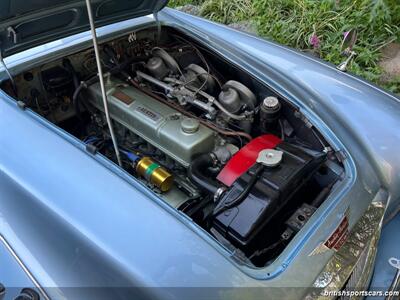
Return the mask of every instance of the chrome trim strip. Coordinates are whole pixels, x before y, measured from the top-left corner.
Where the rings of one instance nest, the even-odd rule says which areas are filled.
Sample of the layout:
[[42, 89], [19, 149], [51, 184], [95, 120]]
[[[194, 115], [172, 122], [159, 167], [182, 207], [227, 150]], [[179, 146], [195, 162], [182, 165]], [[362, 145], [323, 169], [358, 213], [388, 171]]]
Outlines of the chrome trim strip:
[[29, 278], [42, 295], [46, 300], [51, 300], [49, 296], [46, 293], [44, 289], [40, 286], [38, 282], [33, 275], [29, 270], [24, 264], [22, 260], [19, 257], [11, 246], [1, 234], [0, 236], [0, 240], [4, 245], [9, 252], [14, 258]]

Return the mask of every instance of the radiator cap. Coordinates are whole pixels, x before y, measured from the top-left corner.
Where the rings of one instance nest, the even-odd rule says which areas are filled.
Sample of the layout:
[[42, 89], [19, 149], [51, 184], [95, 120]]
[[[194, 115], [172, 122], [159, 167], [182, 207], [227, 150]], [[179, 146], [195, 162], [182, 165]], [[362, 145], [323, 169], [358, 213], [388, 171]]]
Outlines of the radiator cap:
[[275, 167], [279, 165], [282, 160], [283, 152], [278, 150], [270, 149], [265, 149], [261, 151], [260, 150], [258, 157], [256, 161], [268, 167]]

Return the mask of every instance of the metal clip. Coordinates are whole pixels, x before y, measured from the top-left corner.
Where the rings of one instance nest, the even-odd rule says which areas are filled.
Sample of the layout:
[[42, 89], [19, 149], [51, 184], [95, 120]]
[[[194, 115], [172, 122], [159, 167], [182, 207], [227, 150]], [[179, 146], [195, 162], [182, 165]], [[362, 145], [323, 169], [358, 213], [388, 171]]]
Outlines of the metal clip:
[[15, 29], [11, 26], [10, 25], [7, 29], [7, 35], [10, 40], [12, 39], [13, 43], [16, 44], [17, 44], [19, 39], [18, 38], [19, 36]]

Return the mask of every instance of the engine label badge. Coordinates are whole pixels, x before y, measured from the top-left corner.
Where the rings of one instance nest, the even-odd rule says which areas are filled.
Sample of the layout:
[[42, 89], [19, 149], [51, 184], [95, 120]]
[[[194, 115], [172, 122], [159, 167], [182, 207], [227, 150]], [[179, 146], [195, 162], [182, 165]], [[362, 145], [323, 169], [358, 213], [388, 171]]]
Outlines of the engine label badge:
[[135, 110], [148, 118], [156, 122], [163, 118], [162, 117], [159, 113], [154, 112], [147, 108], [143, 106], [138, 106]]
[[120, 101], [127, 105], [129, 105], [134, 102], [134, 99], [128, 95], [123, 92], [119, 90], [117, 90], [111, 95]]
[[347, 240], [350, 233], [349, 228], [348, 213], [348, 209], [345, 214], [336, 228], [325, 241], [315, 248], [309, 255], [310, 256], [318, 254], [320, 254], [329, 250], [338, 251], [344, 244]]
[[347, 239], [349, 234], [349, 230], [348, 228], [349, 224], [347, 216], [345, 216], [342, 220], [338, 227], [336, 229], [326, 241], [324, 244], [327, 248], [335, 250], [339, 250], [343, 244], [344, 244]]

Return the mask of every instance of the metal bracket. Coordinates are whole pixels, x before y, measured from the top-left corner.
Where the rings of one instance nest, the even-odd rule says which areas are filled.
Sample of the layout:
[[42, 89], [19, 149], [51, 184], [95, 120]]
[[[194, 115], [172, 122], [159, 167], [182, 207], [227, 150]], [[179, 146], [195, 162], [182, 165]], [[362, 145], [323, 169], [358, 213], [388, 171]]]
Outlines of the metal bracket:
[[335, 154], [335, 155], [338, 160], [338, 161], [342, 163], [347, 157], [346, 152], [343, 150], [338, 150], [340, 151], [336, 151]]
[[344, 72], [346, 72], [348, 66], [352, 60], [357, 54], [357, 53], [353, 51], [349, 51], [348, 54], [347, 59], [338, 65], [337, 66], [336, 68], [341, 71]]
[[98, 152], [98, 148], [95, 145], [91, 144], [87, 144], [85, 150], [86, 148], [86, 151], [93, 155], [94, 155]]
[[20, 100], [18, 100], [17, 103], [18, 107], [22, 110], [25, 110], [26, 108], [26, 103]]

